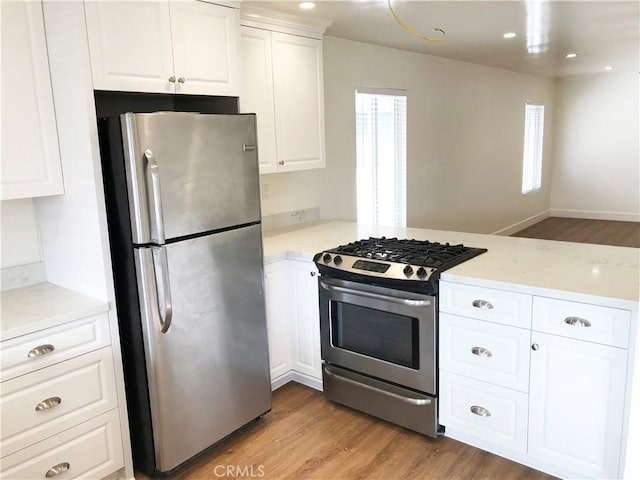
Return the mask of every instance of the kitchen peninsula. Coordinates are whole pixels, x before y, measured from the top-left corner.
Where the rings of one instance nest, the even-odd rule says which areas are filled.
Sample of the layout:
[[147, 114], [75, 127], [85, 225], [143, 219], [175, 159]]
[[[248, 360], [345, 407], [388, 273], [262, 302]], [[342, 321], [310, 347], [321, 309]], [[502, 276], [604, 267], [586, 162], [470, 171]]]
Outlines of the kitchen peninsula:
[[[322, 384], [318, 323], [317, 270], [311, 259], [316, 253], [363, 238], [384, 236], [444, 242], [488, 249], [486, 253], [443, 272], [440, 279], [439, 318], [440, 423], [446, 427], [445, 435], [557, 476], [565, 477], [622, 478], [631, 407], [631, 396], [638, 317], [640, 255], [638, 249], [499, 236], [407, 228], [368, 226], [345, 222], [320, 222], [268, 232], [264, 234], [265, 271], [273, 388], [292, 380], [320, 389]], [[494, 354], [486, 356], [472, 355], [473, 341]], [[473, 308], [476, 299], [491, 303], [491, 308]]]

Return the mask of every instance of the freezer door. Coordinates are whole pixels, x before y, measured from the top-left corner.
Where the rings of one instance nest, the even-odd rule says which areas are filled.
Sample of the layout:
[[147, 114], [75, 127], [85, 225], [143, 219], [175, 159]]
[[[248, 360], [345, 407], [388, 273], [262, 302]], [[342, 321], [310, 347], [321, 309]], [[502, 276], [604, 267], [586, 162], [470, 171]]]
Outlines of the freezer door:
[[[260, 225], [255, 225], [156, 247], [136, 248], [136, 266], [139, 286], [151, 413], [157, 470], [165, 472], [174, 468], [271, 408], [271, 403]], [[163, 286], [163, 278], [168, 278], [168, 292]]]
[[124, 156], [134, 244], [163, 243], [167, 240], [253, 222], [260, 220], [259, 181], [256, 141], [255, 115], [209, 115], [194, 113], [162, 112], [147, 114], [122, 114], [121, 120], [124, 148]]

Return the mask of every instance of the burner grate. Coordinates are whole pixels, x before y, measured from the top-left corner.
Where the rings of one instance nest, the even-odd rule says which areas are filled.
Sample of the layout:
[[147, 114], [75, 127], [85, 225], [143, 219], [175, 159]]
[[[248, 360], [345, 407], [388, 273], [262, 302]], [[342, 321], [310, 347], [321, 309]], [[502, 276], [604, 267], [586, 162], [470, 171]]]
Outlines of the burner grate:
[[330, 252], [370, 259], [442, 269], [450, 267], [487, 250], [468, 247], [461, 244], [452, 245], [448, 243], [442, 243], [411, 239], [387, 238], [383, 237], [379, 238], [371, 237], [372, 238], [357, 241], [335, 248]]

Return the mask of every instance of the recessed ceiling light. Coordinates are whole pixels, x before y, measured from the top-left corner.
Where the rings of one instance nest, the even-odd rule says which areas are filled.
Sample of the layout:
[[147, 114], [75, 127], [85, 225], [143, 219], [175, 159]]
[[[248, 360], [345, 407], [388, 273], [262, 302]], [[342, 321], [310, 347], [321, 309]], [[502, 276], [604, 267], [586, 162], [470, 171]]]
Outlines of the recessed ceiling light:
[[514, 32], [508, 32], [503, 35], [503, 38], [507, 39], [511, 39], [516, 37], [518, 35]]
[[610, 71], [614, 69], [614, 66], [607, 66], [606, 65], [605, 70]]
[[568, 53], [567, 55], [566, 53], [566, 58], [570, 59], [573, 58], [577, 57], [579, 55], [576, 53]]
[[313, 2], [303, 2], [299, 4], [299, 7], [302, 9], [309, 10], [307, 9], [312, 9], [315, 7], [315, 3]]

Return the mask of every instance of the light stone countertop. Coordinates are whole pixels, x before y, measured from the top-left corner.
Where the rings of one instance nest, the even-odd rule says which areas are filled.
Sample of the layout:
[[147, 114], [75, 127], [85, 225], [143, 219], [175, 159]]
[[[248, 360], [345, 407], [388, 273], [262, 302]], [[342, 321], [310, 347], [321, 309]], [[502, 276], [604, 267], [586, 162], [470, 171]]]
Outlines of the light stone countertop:
[[365, 226], [347, 222], [318, 222], [313, 224], [266, 232], [264, 236], [264, 251], [266, 264], [284, 257], [310, 261], [315, 253], [370, 236], [380, 236], [418, 239], [456, 244], [461, 243], [471, 247], [488, 248], [487, 252], [446, 271], [441, 275], [441, 280], [520, 292], [636, 310], [640, 299], [640, 249], [491, 235], [409, 228]]
[[107, 311], [109, 307], [108, 302], [96, 299], [50, 283], [44, 282], [29, 286], [1, 292], [0, 340], [7, 340], [15, 337]]

